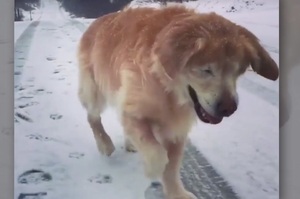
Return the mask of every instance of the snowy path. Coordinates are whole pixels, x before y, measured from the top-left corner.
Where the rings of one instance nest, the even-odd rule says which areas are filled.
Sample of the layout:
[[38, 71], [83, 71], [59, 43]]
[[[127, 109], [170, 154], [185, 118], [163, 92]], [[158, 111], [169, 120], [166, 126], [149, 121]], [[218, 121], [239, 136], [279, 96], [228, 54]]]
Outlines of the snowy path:
[[[101, 195], [113, 196], [113, 198], [135, 198], [132, 191], [142, 186], [144, 180], [137, 159], [136, 155], [127, 154], [119, 147], [113, 157], [108, 160], [98, 155], [92, 135], [86, 123], [85, 113], [78, 102], [76, 93], [77, 73], [74, 51], [81, 33], [67, 21], [57, 19], [54, 23], [50, 21], [41, 21], [36, 29], [27, 57], [23, 57], [26, 61], [22, 71], [17, 74], [20, 84], [16, 89], [16, 112], [26, 116], [30, 120], [25, 120], [18, 117], [15, 126], [15, 146], [16, 198], [21, 193], [47, 192], [47, 198], [84, 198], [87, 193], [93, 198], [97, 198]], [[117, 146], [121, 146], [122, 136], [112, 133]], [[32, 169], [48, 172], [51, 177], [47, 178], [38, 172], [33, 172]], [[20, 177], [24, 171], [31, 171], [28, 176]], [[139, 183], [126, 183], [131, 179]], [[127, 165], [122, 168], [118, 165]], [[44, 180], [50, 182], [40, 183]], [[18, 53], [17, 57], [23, 55]]]
[[[82, 20], [67, 19], [59, 9], [57, 4], [46, 1], [40, 20], [29, 25], [15, 42], [15, 177], [15, 198], [24, 199], [32, 195], [39, 195], [36, 199], [57, 199], [61, 198], [70, 199], [94, 198], [125, 199], [141, 199], [145, 189], [151, 184], [144, 177], [141, 164], [137, 154], [128, 154], [123, 149], [123, 141], [122, 128], [117, 120], [114, 112], [110, 109], [104, 113], [104, 124], [112, 138], [117, 148], [112, 157], [106, 158], [99, 155], [90, 129], [86, 121], [86, 114], [79, 103], [77, 96], [77, 65], [75, 57], [78, 41], [88, 24]], [[241, 100], [240, 109], [232, 119], [224, 121], [218, 128], [201, 124], [197, 125], [191, 133], [191, 141], [197, 148], [189, 144], [186, 150], [182, 173], [183, 180], [188, 189], [195, 193], [201, 199], [235, 199], [236, 197], [229, 185], [218, 173], [221, 173], [243, 199], [278, 199], [278, 135], [278, 93], [277, 84], [262, 80], [250, 72], [241, 81], [239, 89]], [[146, 191], [146, 199], [159, 198], [160, 191], [151, 190], [158, 186], [154, 186]], [[18, 29], [21, 23], [16, 23], [14, 27]], [[275, 28], [267, 25], [263, 27]], [[256, 114], [251, 113], [255, 109]], [[209, 164], [207, 158], [214, 168]], [[204, 156], [198, 150], [202, 152]]]
[[[77, 73], [74, 50], [84, 25], [76, 20], [70, 21], [58, 21], [54, 23], [50, 21], [33, 22], [25, 31], [16, 44], [16, 86], [16, 115], [17, 122], [15, 126], [16, 135], [15, 140], [17, 144], [16, 151], [16, 194], [33, 193], [41, 192], [47, 193], [49, 198], [81, 198], [86, 191], [80, 188], [84, 185], [93, 191], [95, 199], [99, 194], [106, 194], [111, 198], [119, 198], [126, 195], [130, 198], [135, 198], [133, 190], [144, 189], [143, 185], [148, 186], [149, 182], [144, 177], [137, 155], [125, 153], [123, 149], [123, 140], [121, 127], [112, 111], [107, 111], [104, 120], [108, 130], [114, 130], [110, 132], [117, 147], [116, 152], [109, 160], [98, 155], [90, 129], [87, 124], [84, 111], [81, 107], [76, 95]], [[185, 162], [182, 172], [186, 185], [201, 198], [213, 198], [217, 195], [227, 198], [234, 198], [234, 194], [223, 179], [215, 173], [204, 157], [199, 155], [197, 151], [194, 149], [186, 151]], [[43, 177], [41, 173], [36, 171], [46, 171], [51, 177], [48, 183], [38, 186]], [[72, 188], [76, 187], [75, 191], [69, 191], [65, 189], [60, 189], [61, 185]], [[29, 176], [19, 177], [26, 172], [30, 171]], [[134, 183], [127, 184], [130, 179], [134, 179]], [[121, 190], [117, 195], [114, 189]], [[109, 178], [107, 183], [104, 178]], [[29, 53], [23, 53], [28, 51], [30, 47]], [[207, 174], [208, 170], [212, 173]], [[199, 165], [203, 167], [198, 169]], [[113, 186], [105, 185], [106, 183]], [[27, 143], [22, 145], [19, 143]]]

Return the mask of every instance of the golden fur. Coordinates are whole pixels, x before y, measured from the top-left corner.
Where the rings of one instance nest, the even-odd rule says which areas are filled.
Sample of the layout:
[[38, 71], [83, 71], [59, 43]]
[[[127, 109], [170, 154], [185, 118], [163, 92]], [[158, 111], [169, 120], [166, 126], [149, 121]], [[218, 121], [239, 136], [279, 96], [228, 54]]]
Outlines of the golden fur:
[[197, 95], [199, 103], [206, 114], [217, 119], [230, 116], [237, 109], [236, 79], [251, 65], [254, 71], [266, 78], [273, 80], [278, 79], [278, 69], [276, 64], [259, 43], [257, 38], [247, 30], [214, 13], [200, 14], [186, 8], [177, 6], [160, 9], [146, 8], [125, 9], [122, 11], [106, 15], [94, 21], [81, 38], [78, 55], [79, 63], [79, 97], [88, 114], [88, 120], [93, 132], [100, 152], [109, 156], [114, 150], [114, 145], [102, 125], [100, 115], [107, 105], [115, 106], [120, 116], [126, 137], [125, 144], [128, 151], [137, 150], [143, 158], [146, 175], [151, 178], [162, 178], [166, 199], [191, 199], [196, 197], [184, 189], [180, 180], [179, 171], [183, 150], [187, 135], [197, 116], [191, 96], [187, 87], [191, 86]]

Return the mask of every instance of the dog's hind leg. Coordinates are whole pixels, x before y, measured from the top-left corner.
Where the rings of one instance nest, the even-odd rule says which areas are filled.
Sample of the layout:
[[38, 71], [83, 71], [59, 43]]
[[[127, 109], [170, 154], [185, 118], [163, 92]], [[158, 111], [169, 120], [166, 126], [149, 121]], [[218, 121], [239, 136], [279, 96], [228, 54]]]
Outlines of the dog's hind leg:
[[98, 149], [102, 155], [103, 154], [109, 156], [114, 152], [115, 148], [110, 137], [106, 132], [102, 124], [100, 116], [96, 116], [88, 113], [88, 121], [91, 127], [94, 134], [94, 135]]
[[80, 69], [79, 84], [79, 90], [78, 95], [82, 105], [86, 109], [87, 113], [87, 119], [92, 130], [95, 138], [98, 149], [102, 155], [110, 156], [114, 152], [115, 148], [113, 143], [110, 137], [106, 132], [101, 121], [101, 117], [100, 115], [103, 111], [106, 105], [106, 101], [104, 96], [99, 89], [94, 80], [91, 73], [88, 69]]

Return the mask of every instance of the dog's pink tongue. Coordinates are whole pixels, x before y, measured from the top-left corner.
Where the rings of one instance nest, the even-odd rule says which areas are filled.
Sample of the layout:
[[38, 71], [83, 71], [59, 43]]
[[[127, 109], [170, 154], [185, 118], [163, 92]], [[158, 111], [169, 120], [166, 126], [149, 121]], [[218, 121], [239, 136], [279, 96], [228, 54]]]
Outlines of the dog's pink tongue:
[[202, 120], [204, 122], [212, 124], [217, 124], [221, 122], [223, 118], [216, 117], [212, 116], [205, 111], [201, 106], [200, 104], [197, 104], [195, 107], [196, 112], [200, 120]]

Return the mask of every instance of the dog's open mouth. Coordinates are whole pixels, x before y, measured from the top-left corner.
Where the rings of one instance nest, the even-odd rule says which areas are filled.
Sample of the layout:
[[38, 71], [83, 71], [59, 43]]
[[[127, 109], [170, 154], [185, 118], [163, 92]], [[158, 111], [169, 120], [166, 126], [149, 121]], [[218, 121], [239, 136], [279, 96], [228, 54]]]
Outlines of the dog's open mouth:
[[211, 115], [203, 108], [198, 100], [198, 98], [195, 90], [190, 86], [188, 86], [188, 90], [191, 98], [194, 104], [194, 108], [200, 120], [206, 123], [217, 124], [221, 122], [223, 118], [221, 117], [216, 117]]

